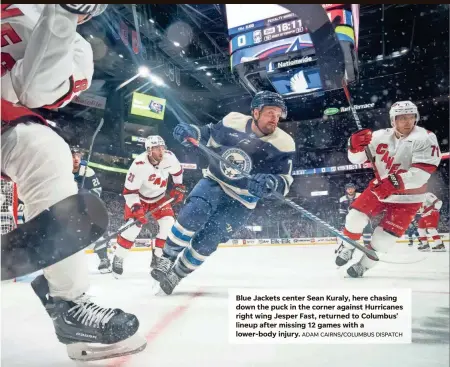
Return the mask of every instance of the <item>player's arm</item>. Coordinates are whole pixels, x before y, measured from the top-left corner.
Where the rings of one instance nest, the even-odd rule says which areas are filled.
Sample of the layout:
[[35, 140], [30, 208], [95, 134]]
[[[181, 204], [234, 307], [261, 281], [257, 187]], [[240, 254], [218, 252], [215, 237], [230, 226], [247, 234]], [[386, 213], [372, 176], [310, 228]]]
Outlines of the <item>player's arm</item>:
[[400, 178], [400, 184], [403, 190], [413, 189], [421, 187], [426, 184], [432, 174], [439, 166], [441, 159], [440, 149], [435, 134], [430, 132], [427, 137], [427, 139], [416, 141], [414, 141], [413, 149], [412, 164], [410, 169], [406, 172], [401, 173], [396, 175]]
[[136, 165], [136, 161], [133, 162], [128, 171], [126, 177], [123, 191], [123, 195], [126, 202], [126, 204], [129, 208], [133, 208], [134, 205], [140, 205], [139, 191], [144, 181], [145, 177], [145, 173], [142, 165]]
[[340, 222], [341, 224], [345, 224], [345, 220], [348, 212], [347, 211], [345, 196], [344, 196], [339, 199], [339, 212]]
[[76, 31], [78, 15], [70, 12], [57, 4], [46, 4], [42, 13], [28, 41], [23, 59], [17, 61], [10, 73], [13, 87], [20, 103], [30, 108], [46, 107], [51, 108], [58, 108], [70, 102], [73, 97], [90, 86], [93, 73], [93, 54], [89, 43], [82, 38]]
[[369, 129], [362, 129], [351, 135], [348, 141], [348, 158], [351, 163], [356, 164], [361, 164], [367, 161], [368, 158], [365, 152], [365, 148], [369, 145], [372, 139], [372, 131]]
[[177, 203], [183, 201], [186, 192], [186, 188], [183, 182], [183, 169], [179, 161], [175, 155], [171, 152], [166, 152], [170, 154], [171, 161], [171, 166], [169, 172], [172, 178], [173, 182], [173, 186], [169, 194], [170, 197], [175, 199], [173, 203]]

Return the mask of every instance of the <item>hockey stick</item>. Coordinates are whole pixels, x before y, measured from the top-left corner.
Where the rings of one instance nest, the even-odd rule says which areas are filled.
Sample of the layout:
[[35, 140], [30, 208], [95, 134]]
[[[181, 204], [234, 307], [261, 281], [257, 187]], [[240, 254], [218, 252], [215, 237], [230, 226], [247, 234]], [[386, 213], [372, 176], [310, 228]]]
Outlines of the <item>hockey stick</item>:
[[83, 189], [84, 187], [85, 180], [88, 166], [92, 152], [93, 148], [93, 145], [97, 135], [103, 126], [104, 120], [105, 119], [101, 118], [100, 122], [96, 130], [95, 131], [91, 141], [91, 145], [90, 146], [88, 155], [87, 162], [80, 189]]
[[[363, 130], [362, 125], [358, 115], [354, 106], [352, 102], [350, 93], [348, 88], [348, 84], [344, 78], [342, 83], [345, 95], [350, 107], [352, 114], [357, 126], [358, 130]], [[375, 176], [379, 183], [381, 179], [375, 165], [375, 159], [372, 154], [369, 147], [368, 146], [365, 148], [365, 152], [368, 159], [371, 162], [372, 166]]]
[[[273, 192], [272, 196], [287, 204], [302, 214], [306, 217], [320, 224], [338, 237], [347, 242], [365, 254], [371, 259], [377, 262], [379, 259], [375, 251], [368, 249], [357, 242], [350, 239], [342, 234], [336, 229], [330, 225], [308, 211], [292, 201], [286, 198], [281, 194], [277, 192]], [[198, 141], [192, 138], [186, 138], [187, 142], [188, 141], [197, 147], [207, 155], [216, 159], [232, 168], [238, 172], [245, 177], [250, 179], [251, 175], [242, 171], [240, 167], [229, 161], [213, 151]]]
[[[125, 225], [115, 232], [109, 233], [105, 236], [103, 236], [94, 243], [95, 245], [95, 249], [98, 250], [102, 249], [106, 247], [107, 247], [107, 242], [113, 238], [120, 234], [126, 230], [139, 223], [141, 222], [137, 219], [136, 220], [132, 222]], [[175, 198], [171, 198], [169, 199], [150, 211], [143, 216], [147, 219], [149, 219], [149, 216], [156, 211], [175, 200]]]

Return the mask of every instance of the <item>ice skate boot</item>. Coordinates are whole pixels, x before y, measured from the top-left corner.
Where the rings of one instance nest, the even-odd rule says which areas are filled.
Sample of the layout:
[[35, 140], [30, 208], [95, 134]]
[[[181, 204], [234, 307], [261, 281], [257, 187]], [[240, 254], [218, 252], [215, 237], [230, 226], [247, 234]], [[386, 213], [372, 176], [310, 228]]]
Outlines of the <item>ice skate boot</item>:
[[157, 268], [158, 264], [159, 261], [162, 255], [162, 249], [153, 247], [152, 250], [152, 258], [150, 266], [151, 269], [153, 269]]
[[172, 269], [167, 273], [162, 275], [160, 279], [160, 286], [164, 293], [168, 295], [172, 294], [172, 293], [174, 289], [179, 283], [183, 277], [181, 277], [175, 272], [173, 266]]
[[69, 357], [74, 360], [85, 361], [92, 361], [117, 357], [136, 353], [145, 349], [147, 343], [144, 338], [136, 334], [139, 326], [139, 322], [135, 315], [126, 313], [119, 309], [103, 308], [90, 301], [88, 296], [84, 295], [72, 301], [67, 301], [57, 297], [52, 297], [44, 294], [49, 285], [42, 274], [32, 282], [32, 287], [40, 299], [53, 322], [56, 334], [60, 342], [66, 345]]
[[418, 248], [419, 251], [426, 252], [430, 251], [430, 247], [428, 243], [424, 244], [423, 244], [420, 246]]
[[408, 244], [408, 246], [411, 246], [409, 247], [413, 246], [413, 242], [411, 239]]
[[113, 259], [112, 270], [113, 276], [117, 279], [119, 279], [123, 274], [123, 258], [117, 255], [115, 255]]
[[157, 261], [157, 262], [156, 266], [152, 269], [151, 274], [151, 275], [156, 281], [160, 281], [163, 276], [167, 274], [172, 267], [174, 263], [175, 262], [165, 256], [161, 256]]
[[368, 270], [369, 269], [365, 267], [358, 262], [358, 263], [353, 264], [352, 266], [347, 269], [347, 273], [350, 277], [357, 278], [362, 277], [366, 270]]
[[444, 243], [443, 245], [442, 243], [432, 247], [432, 251], [435, 252], [446, 252], [446, 247], [445, 249]]
[[111, 271], [111, 263], [109, 259], [107, 258], [102, 258], [98, 267], [99, 272], [103, 274], [112, 272]]
[[350, 249], [346, 247], [345, 247], [343, 243], [341, 243], [341, 244], [335, 252], [338, 255], [335, 260], [336, 265], [340, 267], [348, 263], [348, 261], [352, 259], [353, 253], [355, 249]]

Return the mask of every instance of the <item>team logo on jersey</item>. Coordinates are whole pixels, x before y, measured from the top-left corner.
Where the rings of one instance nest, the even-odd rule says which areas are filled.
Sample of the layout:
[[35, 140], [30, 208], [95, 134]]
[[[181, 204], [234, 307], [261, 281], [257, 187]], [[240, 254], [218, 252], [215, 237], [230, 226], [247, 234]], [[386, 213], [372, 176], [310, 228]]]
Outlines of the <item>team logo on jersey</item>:
[[[236, 148], [232, 148], [225, 151], [222, 155], [225, 159], [229, 161], [238, 167], [242, 171], [246, 173], [250, 173], [252, 166], [252, 162], [250, 156], [244, 151], [240, 149]], [[235, 169], [220, 162], [220, 168], [222, 173], [228, 178], [232, 180], [237, 180], [245, 177]]]

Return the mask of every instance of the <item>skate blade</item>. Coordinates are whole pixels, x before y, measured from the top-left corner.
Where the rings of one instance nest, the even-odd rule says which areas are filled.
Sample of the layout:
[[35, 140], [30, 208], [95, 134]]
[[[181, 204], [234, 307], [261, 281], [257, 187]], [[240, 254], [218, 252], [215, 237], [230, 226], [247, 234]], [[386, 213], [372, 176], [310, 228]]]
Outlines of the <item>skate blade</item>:
[[165, 292], [162, 290], [158, 281], [154, 279], [152, 279], [152, 284], [151, 291], [153, 295], [158, 296], [166, 296]]
[[432, 252], [446, 252], [446, 249], [432, 249]]
[[102, 274], [107, 274], [112, 272], [112, 270], [110, 269], [102, 269], [98, 271]]
[[138, 353], [144, 350], [147, 345], [146, 339], [139, 335], [136, 334], [131, 337], [121, 342], [107, 345], [106, 344], [82, 343], [76, 343], [67, 345], [67, 349], [68, 355], [72, 360], [86, 362], [115, 358]]
[[429, 248], [425, 249], [417, 249], [421, 252], [429, 252], [432, 250]]
[[114, 278], [118, 280], [121, 279], [123, 274], [119, 274], [114, 272], [115, 271], [111, 271], [112, 274]]

